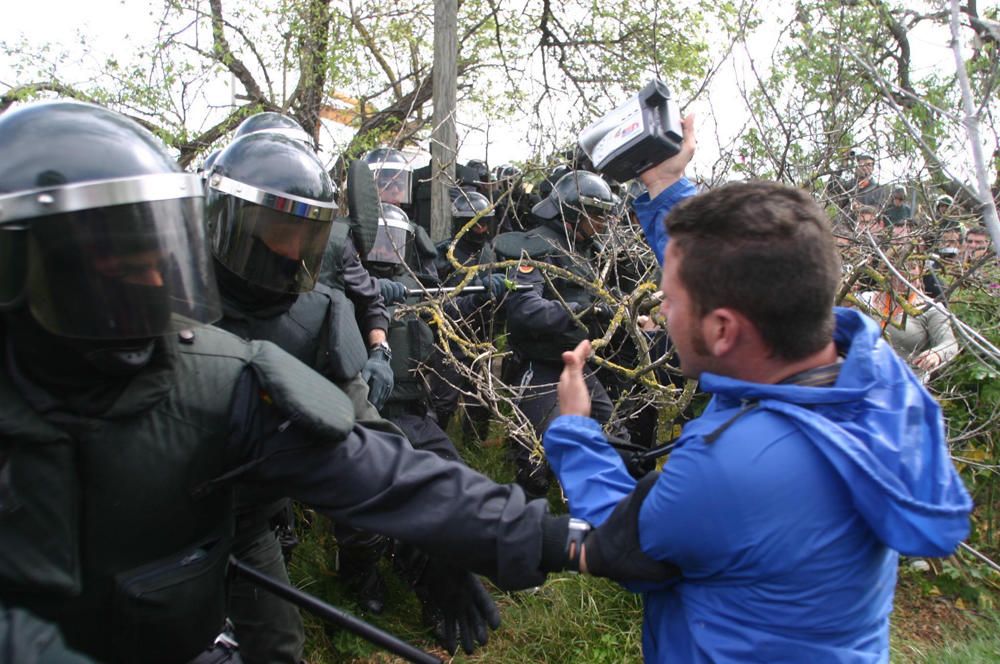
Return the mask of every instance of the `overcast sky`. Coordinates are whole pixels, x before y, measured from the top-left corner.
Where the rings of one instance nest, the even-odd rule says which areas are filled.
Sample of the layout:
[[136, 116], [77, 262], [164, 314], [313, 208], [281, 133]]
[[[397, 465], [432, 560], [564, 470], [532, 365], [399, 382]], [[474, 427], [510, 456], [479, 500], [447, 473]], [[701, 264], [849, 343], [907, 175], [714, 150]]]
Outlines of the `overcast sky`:
[[[0, 41], [15, 42], [23, 36], [33, 43], [52, 42], [71, 50], [81, 32], [86, 35], [94, 55], [91, 61], [84, 60], [66, 66], [79, 69], [81, 81], [108, 55], [127, 61], [136, 45], [150, 43], [155, 37], [156, 16], [160, 10], [160, 3], [143, 0], [30, 0], [26, 2], [6, 1], [0, 22]], [[698, 113], [700, 144], [695, 169], [707, 170], [718, 154], [718, 148], [732, 141], [746, 120], [741, 111], [742, 104], [734, 104], [736, 81], [750, 79], [746, 54], [736, 51], [730, 63], [723, 67], [705, 96], [690, 103], [689, 110]], [[489, 162], [494, 165], [507, 161], [527, 159], [530, 155], [528, 136], [534, 118], [525, 118], [518, 122], [491, 123], [490, 129]], [[936, 68], [946, 73], [953, 71], [954, 63], [947, 45], [948, 31], [921, 30], [911, 35], [914, 75], [918, 77], [925, 69]], [[487, 155], [486, 135], [483, 130], [470, 130], [469, 124], [483, 125], [480, 119], [463, 117], [459, 109], [460, 159], [481, 158]], [[774, 32], [764, 29], [751, 39], [749, 47], [758, 63], [767, 62], [775, 45]], [[766, 2], [774, 9], [765, 13], [774, 28], [790, 10], [791, 2]], [[15, 83], [9, 62], [0, 61], [0, 89]], [[559, 122], [560, 108], [549, 108], [550, 118], [541, 118], [542, 122]]]

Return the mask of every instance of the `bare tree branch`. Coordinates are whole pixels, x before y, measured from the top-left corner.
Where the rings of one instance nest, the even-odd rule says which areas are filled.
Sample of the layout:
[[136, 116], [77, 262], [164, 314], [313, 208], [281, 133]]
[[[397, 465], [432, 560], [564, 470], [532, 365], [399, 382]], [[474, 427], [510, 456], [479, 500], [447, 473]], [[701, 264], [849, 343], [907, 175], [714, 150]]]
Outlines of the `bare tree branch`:
[[224, 32], [225, 21], [223, 15], [222, 0], [209, 0], [211, 11], [211, 18], [215, 57], [221, 63], [241, 82], [252, 101], [263, 101], [267, 99], [252, 74], [237, 56], [232, 51]]

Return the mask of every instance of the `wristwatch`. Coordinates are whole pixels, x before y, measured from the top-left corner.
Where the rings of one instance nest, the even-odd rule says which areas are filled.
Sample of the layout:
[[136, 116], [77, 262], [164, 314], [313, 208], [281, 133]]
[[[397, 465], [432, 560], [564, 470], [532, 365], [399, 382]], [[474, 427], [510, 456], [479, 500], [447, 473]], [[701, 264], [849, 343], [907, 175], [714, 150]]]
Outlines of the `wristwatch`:
[[570, 567], [570, 571], [579, 571], [579, 561], [582, 550], [583, 544], [592, 529], [591, 524], [584, 520], [576, 518], [570, 518], [568, 524], [568, 529], [565, 547], [565, 553], [567, 560], [571, 563]]
[[383, 340], [369, 347], [369, 354], [374, 351], [381, 350], [385, 355], [388, 360], [392, 360], [392, 351], [390, 346], [387, 342]]

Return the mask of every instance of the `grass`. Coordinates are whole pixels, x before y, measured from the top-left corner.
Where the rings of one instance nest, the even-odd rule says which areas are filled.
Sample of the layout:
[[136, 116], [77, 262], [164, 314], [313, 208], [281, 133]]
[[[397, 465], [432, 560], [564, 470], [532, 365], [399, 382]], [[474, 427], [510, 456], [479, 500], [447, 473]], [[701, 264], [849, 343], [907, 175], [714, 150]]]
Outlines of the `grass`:
[[[605, 580], [569, 574], [551, 575], [543, 587], [513, 594], [491, 589], [503, 617], [500, 629], [492, 633], [488, 645], [471, 656], [460, 654], [451, 659], [434, 641], [420, 621], [420, 608], [413, 594], [394, 573], [389, 562], [383, 560], [383, 571], [389, 585], [387, 611], [381, 616], [364, 616], [337, 579], [334, 561], [335, 542], [320, 518], [307, 511], [304, 518], [314, 524], [302, 534], [302, 543], [296, 550], [289, 573], [294, 584], [447, 661], [470, 664], [540, 662], [555, 664], [584, 662], [596, 664], [628, 664], [641, 662], [641, 604], [638, 597]], [[977, 611], [963, 608], [961, 599], [944, 596], [925, 580], [902, 569], [892, 627], [892, 661], [905, 664], [1000, 663], [1000, 615], [992, 611]], [[403, 661], [358, 638], [305, 615], [307, 638], [305, 660], [311, 664], [346, 662], [354, 664], [394, 663]], [[494, 429], [485, 445], [457, 445], [469, 464], [501, 482], [513, 481], [513, 469], [500, 442], [501, 432]], [[554, 512], [564, 511], [556, 487], [549, 496]], [[461, 427], [450, 427], [451, 440], [462, 441]]]
[[967, 622], [963, 627], [953, 632], [946, 632], [941, 639], [926, 640], [913, 634], [901, 634], [894, 624], [893, 628], [892, 661], [905, 664], [995, 664], [1000, 661], [1000, 617], [995, 612], [976, 616], [972, 615], [967, 616]]

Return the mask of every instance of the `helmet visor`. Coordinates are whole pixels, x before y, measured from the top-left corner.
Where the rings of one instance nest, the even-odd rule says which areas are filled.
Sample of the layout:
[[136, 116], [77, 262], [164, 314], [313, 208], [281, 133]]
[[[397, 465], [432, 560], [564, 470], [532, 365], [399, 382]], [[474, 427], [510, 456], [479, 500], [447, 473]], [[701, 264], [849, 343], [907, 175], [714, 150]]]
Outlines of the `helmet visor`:
[[32, 315], [45, 329], [59, 336], [108, 340], [150, 338], [218, 320], [221, 315], [218, 294], [204, 238], [201, 197], [188, 197], [81, 210], [35, 219], [27, 235], [28, 266], [25, 289]]
[[379, 195], [381, 201], [395, 205], [409, 205], [411, 201], [411, 171], [404, 169], [395, 169], [386, 164], [381, 166], [374, 174]]
[[307, 292], [314, 289], [331, 228], [331, 221], [309, 219], [252, 203], [234, 196], [212, 196], [209, 221], [213, 253], [228, 269], [255, 285], [277, 292], [294, 293]]
[[367, 262], [398, 265], [405, 263], [406, 251], [410, 237], [414, 232], [411, 224], [393, 219], [380, 218], [378, 230], [374, 244], [367, 256]]

